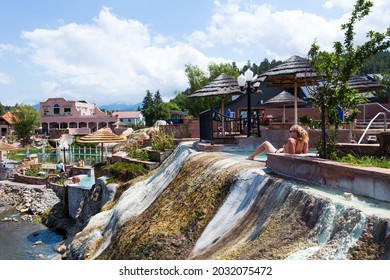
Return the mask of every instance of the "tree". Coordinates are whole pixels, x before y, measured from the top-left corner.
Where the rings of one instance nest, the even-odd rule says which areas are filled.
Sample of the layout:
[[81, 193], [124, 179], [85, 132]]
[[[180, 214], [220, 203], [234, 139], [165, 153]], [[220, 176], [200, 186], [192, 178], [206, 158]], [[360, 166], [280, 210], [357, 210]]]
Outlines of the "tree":
[[28, 144], [31, 136], [33, 135], [33, 131], [40, 126], [41, 120], [39, 112], [32, 107], [28, 105], [21, 105], [16, 107], [11, 111], [12, 115], [12, 120], [14, 124], [14, 128], [17, 135], [22, 141], [21, 143], [23, 147]]
[[170, 112], [169, 105], [163, 101], [159, 89], [153, 96], [152, 94], [148, 89], [146, 95], [143, 100], [143, 105], [141, 111], [145, 117], [146, 123], [147, 126], [151, 126], [158, 120], [166, 120], [170, 118]]
[[358, 72], [365, 60], [377, 53], [386, 50], [390, 47], [390, 26], [385, 33], [370, 31], [367, 35], [368, 41], [360, 46], [354, 47], [354, 27], [356, 23], [369, 14], [373, 3], [366, 0], [357, 0], [350, 18], [348, 22], [342, 25], [341, 29], [345, 31], [344, 36], [344, 42], [334, 42], [333, 47], [333, 52], [321, 51], [316, 42], [313, 43], [308, 54], [310, 63], [316, 73], [317, 77], [320, 82], [315, 88], [312, 93], [313, 103], [320, 111], [321, 119], [321, 139], [317, 146], [321, 158], [329, 158], [333, 152], [331, 147], [336, 135], [327, 134], [327, 130], [332, 124], [336, 124], [335, 129], [337, 133], [337, 116], [336, 105], [345, 108], [354, 109], [353, 114], [357, 114], [356, 106], [364, 101], [357, 92], [349, 87], [347, 82], [352, 75]]
[[177, 104], [185, 111], [188, 111], [189, 115], [197, 117], [199, 114], [201, 112], [208, 109], [214, 105], [218, 105], [221, 104], [221, 99], [216, 97], [211, 102], [211, 98], [189, 98], [188, 96], [207, 85], [208, 83], [216, 78], [223, 73], [235, 78], [239, 75], [238, 69], [235, 63], [230, 64], [228, 63], [223, 63], [219, 64], [211, 63], [208, 67], [209, 76], [197, 66], [189, 64], [185, 65], [185, 70], [188, 80], [190, 87], [185, 91], [177, 94], [175, 98], [170, 101]]
[[159, 90], [158, 90], [153, 97], [153, 104], [159, 104], [163, 103], [163, 101]]

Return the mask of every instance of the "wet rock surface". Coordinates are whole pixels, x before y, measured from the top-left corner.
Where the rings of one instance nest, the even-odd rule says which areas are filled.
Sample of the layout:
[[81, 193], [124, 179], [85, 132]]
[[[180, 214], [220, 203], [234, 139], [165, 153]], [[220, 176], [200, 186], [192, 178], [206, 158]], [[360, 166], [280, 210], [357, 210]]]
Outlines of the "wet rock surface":
[[3, 211], [11, 207], [13, 207], [17, 210], [22, 214], [22, 219], [27, 220], [32, 220], [34, 216], [40, 215], [60, 201], [52, 190], [40, 185], [31, 185], [21, 184], [15, 183], [11, 181], [4, 181], [0, 183], [0, 211]]

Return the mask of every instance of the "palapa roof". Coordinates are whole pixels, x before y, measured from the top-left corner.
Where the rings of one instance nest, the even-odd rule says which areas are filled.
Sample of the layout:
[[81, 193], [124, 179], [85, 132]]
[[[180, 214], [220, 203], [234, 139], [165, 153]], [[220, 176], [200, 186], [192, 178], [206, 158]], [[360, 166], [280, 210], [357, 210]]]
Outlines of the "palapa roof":
[[0, 151], [10, 151], [19, 149], [19, 148], [3, 142], [0, 142]]
[[315, 79], [315, 74], [314, 70], [310, 66], [308, 60], [298, 56], [294, 55], [281, 64], [275, 67], [260, 75], [254, 82], [270, 82], [273, 86], [286, 87], [294, 87], [295, 83], [297, 83], [297, 86], [304, 86], [308, 83], [312, 83]]
[[357, 75], [352, 75], [354, 76], [351, 76], [347, 83], [352, 88], [357, 90], [362, 93], [365, 92], [380, 90], [385, 88], [385, 85], [381, 84], [377, 82], [361, 76]]
[[237, 81], [228, 75], [224, 74], [222, 74], [218, 76], [218, 77], [202, 88], [194, 92], [193, 94], [189, 95], [189, 97], [212, 97], [214, 96], [225, 97], [229, 95], [240, 95], [244, 93], [241, 91]]
[[125, 141], [125, 139], [111, 132], [111, 130], [106, 128], [102, 128], [92, 133], [84, 136], [77, 140], [77, 142], [86, 143], [116, 143]]
[[[271, 98], [265, 102], [263, 103], [266, 105], [278, 107], [279, 106], [292, 106], [295, 104], [294, 101], [294, 95], [286, 91], [282, 91], [282, 92], [275, 96], [276, 97]], [[303, 105], [307, 103], [303, 100], [299, 98], [297, 98], [297, 104], [299, 105]]]

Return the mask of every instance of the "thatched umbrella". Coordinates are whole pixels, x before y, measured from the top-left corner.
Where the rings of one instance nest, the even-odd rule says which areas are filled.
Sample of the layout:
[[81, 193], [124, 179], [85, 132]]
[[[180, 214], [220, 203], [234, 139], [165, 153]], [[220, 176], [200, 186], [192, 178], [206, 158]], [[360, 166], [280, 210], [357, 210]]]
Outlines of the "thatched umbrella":
[[190, 98], [205, 97], [222, 97], [222, 112], [224, 112], [224, 98], [230, 95], [239, 95], [243, 94], [238, 85], [237, 80], [233, 78], [226, 74], [222, 74], [218, 76], [218, 77], [202, 88], [194, 92], [193, 94], [189, 95]]
[[[283, 122], [285, 122], [285, 107], [288, 106], [294, 106], [295, 102], [295, 100], [294, 96], [290, 93], [286, 91], [283, 91], [276, 96], [272, 98], [263, 103], [266, 105], [275, 107], [279, 107], [283, 106]], [[305, 101], [297, 97], [297, 101], [298, 105], [305, 105], [306, 103]]]
[[101, 162], [103, 162], [103, 144], [106, 143], [118, 143], [126, 141], [126, 138], [123, 138], [111, 132], [111, 130], [107, 128], [102, 128], [92, 133], [84, 136], [77, 140], [77, 142], [84, 143], [100, 143], [101, 145]]
[[351, 76], [347, 83], [352, 88], [357, 90], [357, 91], [362, 93], [374, 91], [381, 90], [385, 88], [385, 85], [381, 84], [377, 82], [361, 76], [357, 75], [352, 75], [354, 76]]
[[295, 124], [299, 123], [298, 122], [298, 116], [297, 112], [298, 103], [298, 99], [297, 95], [298, 91], [298, 86], [306, 86], [310, 83], [312, 84], [317, 81], [315, 71], [310, 67], [308, 60], [295, 55], [294, 55], [281, 64], [260, 75], [254, 82], [258, 81], [261, 82], [270, 82], [274, 86], [285, 87], [294, 87], [294, 93], [295, 101], [294, 105], [295, 109]]
[[127, 125], [127, 124], [118, 120], [118, 121], [112, 124], [118, 128], [119, 127], [123, 127]]
[[[237, 80], [233, 78], [226, 74], [221, 74], [216, 78], [208, 84], [202, 88], [194, 92], [193, 94], [189, 95], [190, 98], [209, 97], [222, 97], [221, 111], [224, 116], [225, 112], [224, 100], [227, 96], [234, 95], [239, 95], [243, 94], [238, 84]], [[221, 126], [224, 128], [224, 125]]]
[[2, 160], [3, 156], [3, 152], [6, 152], [15, 150], [19, 149], [19, 148], [3, 142], [0, 142], [0, 160]]

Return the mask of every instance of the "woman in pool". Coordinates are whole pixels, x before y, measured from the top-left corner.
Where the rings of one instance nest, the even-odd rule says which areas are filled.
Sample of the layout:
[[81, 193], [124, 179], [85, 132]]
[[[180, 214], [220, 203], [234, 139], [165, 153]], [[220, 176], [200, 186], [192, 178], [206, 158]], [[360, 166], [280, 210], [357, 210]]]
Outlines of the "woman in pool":
[[308, 146], [309, 136], [307, 131], [302, 127], [298, 125], [293, 125], [290, 129], [290, 135], [288, 139], [286, 144], [283, 145], [283, 148], [277, 150], [269, 141], [265, 141], [246, 159], [253, 160], [255, 156], [259, 155], [265, 152], [268, 153], [284, 153], [295, 154], [308, 153]]

